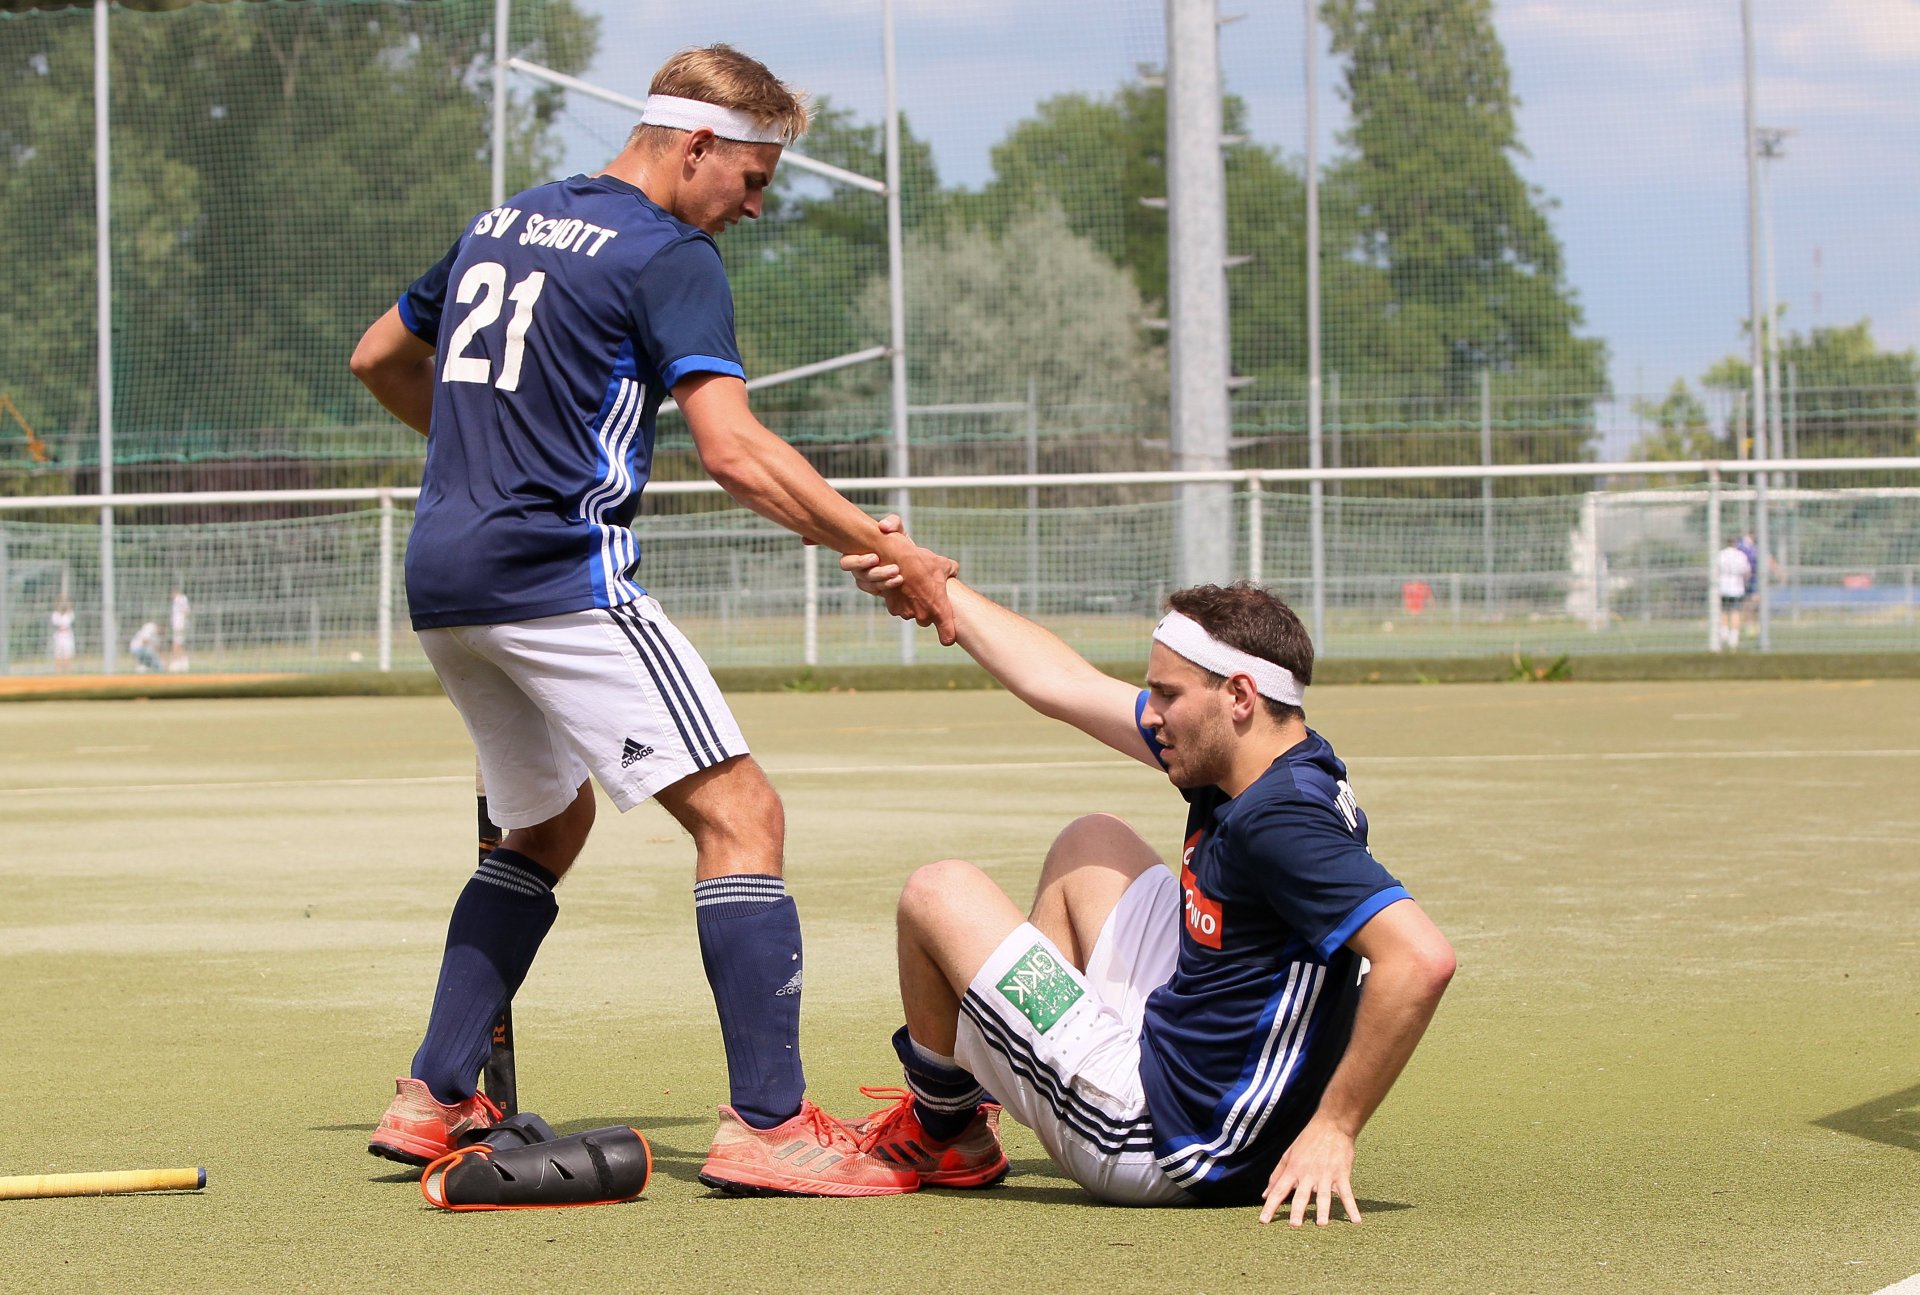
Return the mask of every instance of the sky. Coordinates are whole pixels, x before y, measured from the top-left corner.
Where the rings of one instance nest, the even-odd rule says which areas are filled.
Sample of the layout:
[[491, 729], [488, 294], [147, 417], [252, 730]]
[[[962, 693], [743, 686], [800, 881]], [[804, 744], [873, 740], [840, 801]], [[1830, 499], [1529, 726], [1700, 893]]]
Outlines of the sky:
[[[1494, 17], [1520, 101], [1521, 173], [1544, 194], [1590, 334], [1607, 340], [1620, 418], [1632, 392], [1659, 393], [1745, 346], [1740, 325], [1749, 313], [1740, 0], [1495, 0]], [[1758, 124], [1789, 129], [1784, 158], [1769, 165], [1776, 294], [1788, 331], [1869, 319], [1883, 348], [1920, 348], [1920, 264], [1912, 231], [1920, 212], [1920, 0], [1753, 0]], [[900, 102], [916, 133], [930, 140], [943, 181], [976, 186], [991, 176], [989, 149], [1048, 96], [1073, 91], [1105, 95], [1163, 55], [1163, 3], [1152, 0], [896, 0]], [[884, 109], [880, 0], [746, 0], [705, 8], [660, 0], [580, 0], [602, 18], [601, 53], [588, 78], [639, 97], [654, 66], [679, 46], [726, 39], [763, 58], [788, 80], [876, 120]], [[1247, 101], [1253, 138], [1296, 160], [1305, 153], [1304, 19], [1302, 5], [1220, 0], [1225, 89]], [[569, 114], [570, 162], [597, 165], [624, 134], [623, 112]], [[1323, 30], [1317, 66], [1321, 158], [1337, 156], [1345, 116]]]

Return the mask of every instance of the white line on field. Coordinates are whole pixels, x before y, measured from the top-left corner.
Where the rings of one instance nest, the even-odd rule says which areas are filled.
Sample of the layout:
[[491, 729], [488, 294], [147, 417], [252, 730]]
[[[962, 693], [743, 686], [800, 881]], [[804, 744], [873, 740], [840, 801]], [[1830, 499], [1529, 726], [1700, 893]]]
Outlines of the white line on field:
[[1920, 749], [1841, 749], [1837, 750], [1723, 750], [1512, 754], [1508, 753], [1431, 755], [1419, 756], [1356, 756], [1351, 763], [1362, 765], [1386, 764], [1518, 763], [1597, 761], [1661, 761], [1761, 759], [1880, 758], [1908, 758], [1920, 756]]
[[1920, 1275], [1916, 1275], [1893, 1285], [1883, 1288], [1873, 1295], [1920, 1295]]
[[1047, 769], [1146, 768], [1141, 762], [1122, 758], [1052, 761], [952, 762], [943, 763], [830, 766], [768, 766], [768, 773], [782, 777], [788, 777], [818, 774], [833, 775], [863, 775], [893, 772], [932, 773], [961, 773], [973, 771], [1022, 771]]
[[[1665, 751], [1519, 754], [1508, 753], [1355, 757], [1353, 766], [1597, 762], [1719, 761], [1749, 759], [1887, 759], [1920, 757], [1920, 749], [1848, 749], [1842, 750], [1714, 751]], [[307, 779], [167, 783], [130, 785], [96, 784], [0, 788], [0, 797], [24, 797], [37, 795], [159, 793], [190, 791], [428, 785], [467, 782], [471, 774], [379, 778]], [[778, 777], [876, 775], [911, 773], [974, 773], [984, 771], [1030, 771], [1056, 769], [1130, 769], [1143, 767], [1139, 762], [1121, 758], [1083, 760], [972, 762], [819, 766], [768, 766], [768, 772]]]
[[472, 774], [383, 778], [260, 780], [215, 782], [184, 782], [130, 785], [106, 784], [64, 785], [0, 789], [0, 796], [21, 796], [80, 793], [124, 793], [330, 787], [421, 785], [472, 781]]

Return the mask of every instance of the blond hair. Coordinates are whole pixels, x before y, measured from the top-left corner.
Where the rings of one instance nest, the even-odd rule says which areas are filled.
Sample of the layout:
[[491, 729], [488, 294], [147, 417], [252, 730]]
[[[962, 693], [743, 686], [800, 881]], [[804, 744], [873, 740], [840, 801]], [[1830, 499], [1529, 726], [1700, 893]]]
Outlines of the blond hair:
[[[681, 50], [668, 59], [654, 75], [648, 93], [703, 101], [745, 113], [763, 127], [776, 127], [790, 142], [806, 132], [811, 114], [804, 94], [782, 83], [764, 64], [724, 43]], [[668, 126], [635, 125], [628, 142], [657, 148], [679, 132]]]

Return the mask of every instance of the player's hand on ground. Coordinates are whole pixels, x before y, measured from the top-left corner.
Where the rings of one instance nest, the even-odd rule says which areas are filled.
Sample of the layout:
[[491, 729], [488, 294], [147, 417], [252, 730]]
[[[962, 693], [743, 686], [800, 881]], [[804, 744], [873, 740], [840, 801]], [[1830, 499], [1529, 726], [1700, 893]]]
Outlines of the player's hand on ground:
[[1354, 1138], [1330, 1122], [1317, 1117], [1306, 1126], [1284, 1154], [1269, 1179], [1259, 1220], [1263, 1224], [1271, 1222], [1279, 1211], [1291, 1201], [1288, 1219], [1290, 1226], [1300, 1227], [1306, 1220], [1310, 1206], [1314, 1207], [1315, 1222], [1322, 1227], [1333, 1221], [1333, 1200], [1337, 1196], [1351, 1222], [1360, 1223], [1362, 1219], [1351, 1189], [1351, 1170], [1354, 1157]]

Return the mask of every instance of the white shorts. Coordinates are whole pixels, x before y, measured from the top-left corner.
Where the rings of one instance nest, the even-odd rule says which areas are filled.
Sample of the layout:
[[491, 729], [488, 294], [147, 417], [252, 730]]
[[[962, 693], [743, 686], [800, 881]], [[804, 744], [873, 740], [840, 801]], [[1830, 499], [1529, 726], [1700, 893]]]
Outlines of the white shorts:
[[1162, 1173], [1153, 1153], [1152, 1130], [1139, 1075], [1140, 1037], [1147, 997], [1173, 974], [1178, 955], [1179, 893], [1176, 879], [1165, 867], [1153, 867], [1136, 879], [1121, 897], [1097, 938], [1085, 974], [1075, 969], [1057, 947], [1032, 924], [1021, 924], [994, 951], [963, 995], [955, 1058], [1003, 1105], [1008, 1115], [1035, 1131], [1051, 1157], [1071, 1178], [1104, 1202], [1132, 1205], [1170, 1205], [1191, 1199]]
[[530, 826], [552, 818], [569, 806], [589, 771], [623, 813], [676, 781], [749, 750], [705, 663], [650, 596], [613, 610], [593, 609], [523, 622], [423, 630], [417, 635], [442, 684], [460, 713], [477, 749], [490, 815], [504, 829]]

